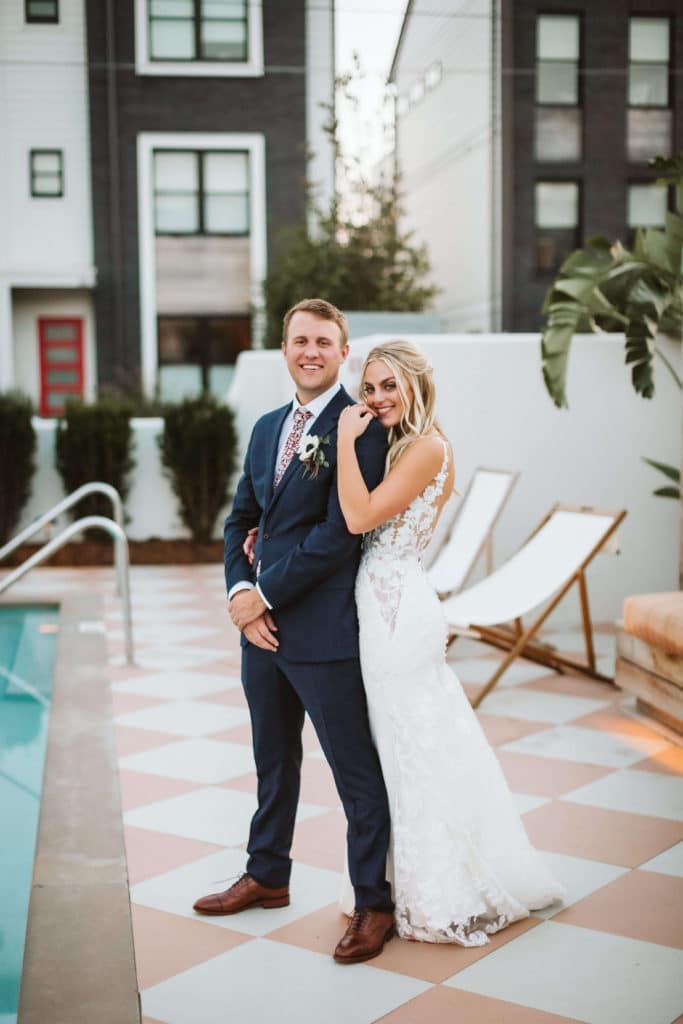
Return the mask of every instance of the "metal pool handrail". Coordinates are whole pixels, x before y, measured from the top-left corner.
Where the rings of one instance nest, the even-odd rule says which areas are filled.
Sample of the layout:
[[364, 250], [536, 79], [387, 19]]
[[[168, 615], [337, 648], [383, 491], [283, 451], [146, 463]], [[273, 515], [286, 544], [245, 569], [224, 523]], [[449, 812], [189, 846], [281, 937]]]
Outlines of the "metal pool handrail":
[[98, 516], [86, 516], [71, 524], [36, 552], [0, 582], [0, 595], [7, 590], [33, 568], [44, 561], [71, 539], [74, 534], [89, 528], [101, 528], [110, 534], [115, 544], [117, 573], [119, 577], [120, 595], [122, 603], [126, 661], [129, 665], [134, 665], [131, 606], [128, 570], [129, 565], [128, 542], [125, 533], [119, 524], [106, 517]]
[[32, 522], [22, 531], [0, 548], [0, 561], [63, 512], [77, 503], [83, 498], [90, 494], [100, 492], [111, 499], [114, 520], [120, 528], [124, 529], [124, 514], [122, 500], [117, 490], [112, 486], [104, 482], [94, 481], [80, 486], [42, 515]]

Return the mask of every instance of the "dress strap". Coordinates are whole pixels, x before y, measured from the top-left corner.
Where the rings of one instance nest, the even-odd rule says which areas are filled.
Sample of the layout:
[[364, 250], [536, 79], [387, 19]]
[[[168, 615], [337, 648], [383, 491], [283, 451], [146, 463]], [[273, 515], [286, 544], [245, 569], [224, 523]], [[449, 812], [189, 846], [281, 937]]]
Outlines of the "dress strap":
[[448, 469], [449, 461], [449, 444], [447, 440], [439, 434], [439, 437], [443, 445], [444, 449], [444, 456], [442, 464], [438, 475], [440, 476], [446, 473]]

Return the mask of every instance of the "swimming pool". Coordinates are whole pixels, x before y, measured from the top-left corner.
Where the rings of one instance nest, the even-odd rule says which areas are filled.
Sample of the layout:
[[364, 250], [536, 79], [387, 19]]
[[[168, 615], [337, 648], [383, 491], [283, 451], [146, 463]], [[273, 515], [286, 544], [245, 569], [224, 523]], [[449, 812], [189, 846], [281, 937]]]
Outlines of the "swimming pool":
[[15, 1024], [17, 1011], [40, 802], [52, 687], [53, 665], [56, 643], [57, 606], [24, 607], [3, 605], [0, 609], [0, 908], [0, 1024]]

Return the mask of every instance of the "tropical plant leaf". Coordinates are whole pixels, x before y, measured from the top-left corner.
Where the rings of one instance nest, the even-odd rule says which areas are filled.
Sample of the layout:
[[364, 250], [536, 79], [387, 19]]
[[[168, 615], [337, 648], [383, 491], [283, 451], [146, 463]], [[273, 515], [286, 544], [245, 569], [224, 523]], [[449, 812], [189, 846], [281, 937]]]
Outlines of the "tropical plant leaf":
[[680, 489], [673, 487], [665, 487], [654, 490], [652, 495], [657, 496], [678, 499], [681, 499], [681, 494]]
[[623, 330], [626, 338], [625, 361], [630, 368], [633, 387], [642, 397], [652, 398], [654, 394], [654, 364], [657, 334], [665, 331], [680, 340], [683, 331], [683, 151], [670, 158], [658, 157], [649, 164], [661, 174], [660, 184], [677, 185], [678, 213], [667, 213], [664, 229], [637, 229], [632, 252], [618, 241], [611, 243], [602, 235], [592, 236], [585, 249], [573, 251], [563, 262], [558, 276], [545, 294], [542, 312], [546, 320], [541, 339], [541, 355], [544, 381], [551, 398], [558, 407], [567, 407], [566, 378], [569, 351], [574, 334], [581, 330], [602, 331]]
[[670, 479], [677, 483], [680, 483], [681, 475], [680, 469], [677, 467], [668, 465], [643, 456], [642, 460], [651, 467], [662, 473]]

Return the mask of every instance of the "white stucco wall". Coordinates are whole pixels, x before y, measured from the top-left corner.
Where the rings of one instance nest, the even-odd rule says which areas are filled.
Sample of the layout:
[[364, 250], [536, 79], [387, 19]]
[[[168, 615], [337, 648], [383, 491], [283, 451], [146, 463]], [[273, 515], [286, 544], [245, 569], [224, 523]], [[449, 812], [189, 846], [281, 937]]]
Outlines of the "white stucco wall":
[[[134, 437], [133, 453], [136, 463], [132, 476], [130, 492], [126, 505], [128, 520], [125, 531], [131, 540], [144, 540], [152, 538], [173, 538], [188, 537], [188, 532], [181, 522], [170, 484], [161, 467], [157, 440], [163, 428], [163, 421], [159, 418], [136, 419], [132, 421]], [[54, 466], [56, 420], [35, 418], [33, 422], [37, 435], [38, 445], [36, 458], [37, 470], [33, 480], [32, 495], [24, 510], [18, 529], [22, 529], [64, 497], [61, 479]], [[62, 516], [56, 525], [57, 531], [70, 521], [68, 516]], [[217, 520], [216, 536], [221, 537], [223, 514]], [[39, 535], [38, 539], [44, 539], [44, 535]]]
[[[664, 481], [640, 460], [645, 455], [677, 466], [680, 462], [681, 394], [660, 363], [656, 369], [656, 398], [646, 402], [633, 393], [624, 359], [624, 344], [622, 336], [582, 336], [575, 339], [570, 359], [568, 386], [570, 410], [554, 408], [542, 384], [538, 337], [534, 335], [418, 336], [415, 340], [433, 361], [442, 425], [454, 444], [458, 489], [463, 491], [478, 464], [520, 471], [520, 479], [498, 527], [495, 542], [496, 565], [514, 552], [555, 501], [629, 511], [620, 533], [621, 556], [599, 556], [588, 575], [592, 612], [598, 621], [618, 618], [626, 594], [678, 589], [678, 502], [652, 497], [652, 490]], [[162, 476], [156, 444], [161, 420], [135, 420], [137, 464], [128, 509], [132, 519], [127, 530], [132, 538], [183, 536], [169, 482]], [[280, 351], [243, 352], [228, 397], [235, 410], [242, 452], [257, 416], [291, 399], [292, 386]], [[59, 479], [53, 468], [53, 422], [37, 421], [40, 441], [39, 470], [22, 525], [62, 497]], [[364, 355], [378, 337], [355, 342], [342, 376], [350, 391], [356, 387]], [[556, 621], [579, 621], [578, 602], [565, 603]], [[680, 348], [665, 340], [661, 343], [670, 358], [680, 366]]]
[[[623, 598], [630, 593], [678, 589], [678, 502], [652, 497], [652, 490], [666, 481], [640, 461], [643, 455], [674, 465], [680, 465], [681, 394], [660, 362], [656, 368], [656, 398], [647, 402], [633, 393], [628, 369], [624, 365], [624, 341], [622, 335], [576, 337], [570, 358], [568, 382], [569, 410], [556, 410], [542, 383], [538, 335], [511, 335], [416, 336], [414, 340], [427, 352], [435, 370], [441, 424], [454, 444], [458, 490], [463, 491], [477, 465], [519, 470], [520, 478], [497, 529], [494, 548], [496, 565], [514, 552], [555, 501], [629, 511], [620, 533], [621, 555], [598, 557], [589, 572], [589, 592], [594, 618], [612, 620], [620, 615]], [[241, 355], [230, 394], [231, 401], [238, 406], [238, 420], [243, 449], [255, 419], [268, 409], [291, 398], [291, 384], [280, 352], [264, 352]], [[355, 341], [343, 374], [345, 386], [354, 393], [364, 356], [379, 336]], [[579, 621], [578, 602], [572, 599], [557, 614], [557, 621]], [[671, 360], [680, 365], [681, 349], [665, 339], [661, 343]]]

